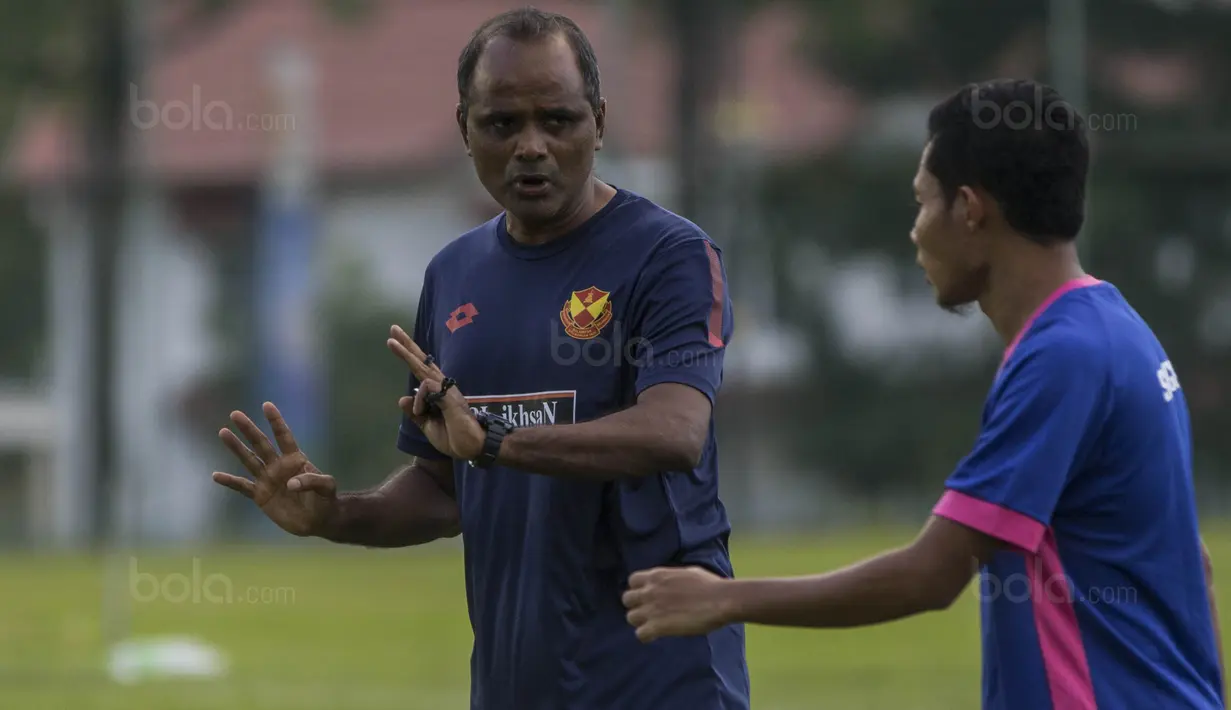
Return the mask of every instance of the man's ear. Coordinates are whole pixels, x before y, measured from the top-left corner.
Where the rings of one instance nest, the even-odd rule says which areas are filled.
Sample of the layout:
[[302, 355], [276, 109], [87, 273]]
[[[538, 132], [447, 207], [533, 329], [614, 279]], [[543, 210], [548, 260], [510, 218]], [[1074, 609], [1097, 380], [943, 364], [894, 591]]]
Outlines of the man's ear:
[[605, 129], [605, 123], [607, 102], [604, 98], [600, 100], [598, 109], [595, 113], [596, 127], [596, 139], [595, 150], [601, 150]]
[[466, 150], [467, 156], [471, 155], [468, 134], [467, 117], [467, 113], [463, 104], [459, 103], [456, 108], [456, 119]]
[[983, 226], [987, 215], [986, 195], [967, 186], [962, 185], [959, 189], [955, 205], [957, 212], [955, 217], [971, 231]]

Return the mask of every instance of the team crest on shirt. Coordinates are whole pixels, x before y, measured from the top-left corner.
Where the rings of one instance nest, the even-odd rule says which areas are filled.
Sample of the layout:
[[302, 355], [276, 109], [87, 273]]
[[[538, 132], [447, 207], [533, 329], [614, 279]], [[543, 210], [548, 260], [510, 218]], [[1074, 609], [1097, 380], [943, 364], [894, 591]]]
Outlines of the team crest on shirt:
[[612, 318], [612, 306], [610, 300], [610, 293], [592, 286], [583, 290], [573, 292], [561, 310], [560, 317], [567, 334], [575, 339], [588, 340], [596, 337]]

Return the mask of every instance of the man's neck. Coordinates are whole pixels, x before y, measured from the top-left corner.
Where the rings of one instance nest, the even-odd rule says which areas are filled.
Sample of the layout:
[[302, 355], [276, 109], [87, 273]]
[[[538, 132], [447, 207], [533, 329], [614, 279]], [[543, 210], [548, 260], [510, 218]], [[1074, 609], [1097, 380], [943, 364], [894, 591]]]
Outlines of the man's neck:
[[1011, 254], [1003, 254], [992, 267], [989, 273], [987, 290], [979, 300], [980, 307], [1007, 346], [1016, 338], [1034, 312], [1056, 291], [1071, 280], [1085, 276], [1072, 243], [1048, 247], [1042, 247], [1027, 243], [1013, 249]]
[[517, 220], [510, 214], [506, 216], [506, 227], [510, 237], [520, 244], [531, 246], [546, 244], [571, 232], [582, 225], [604, 207], [617, 194], [615, 189], [592, 176], [578, 203], [551, 224], [537, 225], [527, 225]]

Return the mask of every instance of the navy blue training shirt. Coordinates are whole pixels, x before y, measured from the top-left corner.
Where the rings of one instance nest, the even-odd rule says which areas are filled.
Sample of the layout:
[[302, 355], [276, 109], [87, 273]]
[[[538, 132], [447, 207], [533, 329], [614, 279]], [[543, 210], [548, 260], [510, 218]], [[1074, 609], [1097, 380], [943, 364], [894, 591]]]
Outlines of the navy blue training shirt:
[[983, 653], [983, 707], [987, 710], [1080, 710], [1161, 709], [1223, 710], [1222, 676], [1204, 572], [1192, 474], [1191, 430], [1185, 396], [1171, 361], [1151, 330], [1113, 285], [1087, 276], [1067, 283], [1037, 310], [1008, 349], [987, 400], [978, 442], [947, 482], [947, 490], [934, 512], [1006, 542], [1011, 550], [1000, 552], [981, 570]]
[[[699, 564], [727, 577], [733, 574], [728, 552], [729, 523], [718, 493], [717, 449], [712, 424], [699, 467], [612, 482], [585, 482], [497, 467], [484, 470], [453, 461], [462, 525], [468, 607], [475, 638], [471, 664], [471, 710], [736, 710], [750, 707], [743, 626], [729, 626], [704, 637], [662, 639], [647, 645], [637, 640], [620, 599], [632, 572], [659, 565]], [[639, 393], [659, 383], [680, 383], [696, 388], [713, 401], [721, 385], [724, 349], [732, 334], [732, 311], [720, 250], [697, 226], [628, 191], [621, 190], [606, 206], [574, 232], [541, 246], [518, 245], [506, 231], [504, 214], [458, 238], [435, 256], [427, 270], [413, 338], [456, 383], [473, 407], [503, 415], [521, 427], [563, 425], [597, 419], [633, 405]], [[412, 422], [403, 417], [397, 446], [409, 455], [443, 459]]]

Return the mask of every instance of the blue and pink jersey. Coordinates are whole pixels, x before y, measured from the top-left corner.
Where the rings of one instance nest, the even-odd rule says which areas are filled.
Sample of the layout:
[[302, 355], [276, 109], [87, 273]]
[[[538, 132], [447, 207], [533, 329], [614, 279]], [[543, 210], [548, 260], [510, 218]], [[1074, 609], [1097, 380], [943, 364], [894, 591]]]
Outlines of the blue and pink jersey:
[[1086, 276], [1065, 285], [1042, 304], [1009, 347], [985, 404], [980, 435], [973, 449], [952, 474], [933, 512], [1008, 543], [980, 572], [983, 643], [983, 707], [988, 710], [1223, 709], [1222, 674], [1208, 602], [1194, 494], [1189, 414], [1175, 370], [1150, 328], [1112, 285]]

